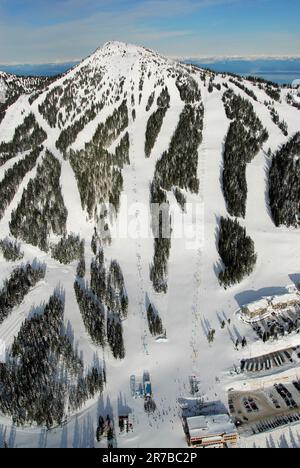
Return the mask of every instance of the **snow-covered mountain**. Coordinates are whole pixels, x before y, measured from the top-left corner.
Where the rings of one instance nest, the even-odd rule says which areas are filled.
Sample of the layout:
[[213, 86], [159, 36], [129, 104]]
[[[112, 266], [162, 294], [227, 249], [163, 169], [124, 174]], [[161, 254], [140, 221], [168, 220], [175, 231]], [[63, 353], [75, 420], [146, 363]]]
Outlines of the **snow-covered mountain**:
[[16, 102], [19, 97], [25, 94], [29, 95], [33, 93], [38, 93], [48, 85], [52, 80], [51, 78], [43, 77], [28, 77], [18, 76], [7, 73], [0, 71], [0, 122], [2, 121], [5, 115], [6, 111], [10, 106]]
[[[241, 377], [234, 372], [244, 358], [273, 351], [274, 342], [263, 344], [250, 326], [240, 321], [236, 313], [241, 306], [259, 298], [284, 292], [287, 284], [300, 282], [299, 264], [300, 112], [292, 90], [259, 80], [219, 74], [173, 61], [145, 48], [110, 41], [68, 73], [54, 80], [21, 79], [0, 73], [0, 102], [6, 104], [0, 124], [0, 235], [1, 241], [0, 342], [2, 353], [0, 400], [0, 440], [14, 440], [15, 446], [94, 446], [98, 417], [110, 414], [115, 423], [115, 443], [120, 447], [186, 447], [180, 401], [191, 402], [189, 377], [199, 376], [199, 395], [206, 401], [219, 400], [228, 406], [227, 390]], [[133, 375], [152, 382], [152, 406], [133, 398], [130, 379]], [[162, 203], [166, 231], [171, 230], [171, 238], [156, 235], [155, 227], [161, 230], [160, 218], [154, 207]], [[120, 434], [117, 417], [130, 414], [134, 432]], [[265, 444], [265, 437], [242, 438], [242, 445]], [[280, 347], [297, 344], [297, 335], [290, 333]], [[41, 427], [52, 427], [66, 421], [66, 425], [46, 433]], [[7, 106], [10, 87], [18, 90]], [[14, 429], [10, 418], [26, 428]], [[106, 446], [103, 437], [98, 446]]]
[[46, 83], [48, 79], [40, 77], [28, 77], [18, 76], [10, 74], [4, 72], [0, 72], [0, 78], [1, 88], [5, 88], [9, 92], [10, 89], [20, 88], [20, 94], [30, 94], [42, 85]]

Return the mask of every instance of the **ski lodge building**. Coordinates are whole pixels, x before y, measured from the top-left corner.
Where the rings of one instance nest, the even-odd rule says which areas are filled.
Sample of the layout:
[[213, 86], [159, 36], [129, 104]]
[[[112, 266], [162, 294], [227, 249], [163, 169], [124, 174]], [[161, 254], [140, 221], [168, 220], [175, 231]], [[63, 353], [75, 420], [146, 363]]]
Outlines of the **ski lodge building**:
[[246, 305], [241, 308], [241, 318], [247, 322], [258, 321], [263, 319], [267, 317], [273, 313], [277, 313], [288, 308], [300, 306], [300, 295], [296, 293], [287, 293], [287, 294], [276, 296], [271, 297], [267, 297], [255, 302]]
[[250, 320], [261, 319], [268, 314], [269, 306], [269, 301], [266, 299], [262, 299], [260, 300], [243, 306], [241, 310], [243, 318], [248, 319]]
[[239, 440], [239, 436], [236, 427], [227, 414], [221, 414], [219, 415], [203, 415], [185, 418], [184, 422], [185, 424], [185, 429], [188, 445], [192, 448], [237, 448]]
[[297, 294], [287, 294], [280, 296], [276, 296], [272, 298], [271, 303], [272, 308], [276, 310], [281, 310], [286, 309], [289, 307], [294, 307], [298, 305], [300, 305], [300, 296]]

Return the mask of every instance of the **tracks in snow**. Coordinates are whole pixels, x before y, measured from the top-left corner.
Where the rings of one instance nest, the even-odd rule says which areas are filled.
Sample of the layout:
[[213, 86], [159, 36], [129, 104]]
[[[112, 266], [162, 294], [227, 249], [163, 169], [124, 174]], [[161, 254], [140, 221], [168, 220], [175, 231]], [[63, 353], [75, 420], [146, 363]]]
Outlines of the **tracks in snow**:
[[[201, 281], [203, 265], [203, 247], [204, 239], [202, 239], [202, 245], [199, 245], [196, 252], [196, 269], [193, 278], [193, 298], [192, 313], [193, 321], [191, 335], [191, 354], [193, 365], [196, 367], [199, 355], [199, 331], [201, 328], [200, 294]], [[205, 176], [205, 165], [207, 149], [207, 145], [204, 139], [207, 129], [206, 109], [207, 95], [203, 101], [204, 107], [204, 114], [203, 139], [202, 143], [198, 149], [198, 178], [200, 182], [199, 196], [199, 200], [204, 210]], [[200, 240], [204, 234], [204, 229], [202, 225], [198, 223], [197, 227]], [[202, 100], [203, 98], [203, 89], [202, 91]]]
[[[135, 243], [136, 245], [136, 256], [137, 278], [138, 285], [137, 288], [137, 298], [138, 308], [140, 313], [141, 323], [140, 327], [141, 331], [141, 335], [142, 349], [145, 354], [149, 356], [148, 343], [147, 320], [145, 305], [145, 301], [146, 293], [143, 276], [142, 246], [141, 243], [141, 232], [140, 217], [141, 213], [139, 208], [135, 213], [136, 227], [137, 227], [136, 232], [137, 238]], [[133, 195], [134, 201], [137, 205], [139, 201], [138, 196], [138, 188], [136, 166], [136, 159], [134, 138], [130, 137], [131, 157], [131, 162], [133, 177]]]

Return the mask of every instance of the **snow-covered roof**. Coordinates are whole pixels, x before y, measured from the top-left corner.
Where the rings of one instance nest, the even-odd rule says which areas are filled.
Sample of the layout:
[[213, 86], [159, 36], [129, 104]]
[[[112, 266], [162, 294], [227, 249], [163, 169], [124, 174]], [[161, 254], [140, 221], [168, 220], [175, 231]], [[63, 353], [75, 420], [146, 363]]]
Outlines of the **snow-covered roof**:
[[237, 432], [235, 426], [227, 414], [219, 414], [221, 415], [205, 416], [203, 415], [192, 417], [187, 418], [187, 423], [189, 430], [190, 437], [193, 438], [209, 437], [211, 438], [219, 436], [225, 434], [229, 434]]
[[188, 418], [187, 417], [187, 421], [189, 428], [190, 433], [195, 430], [206, 430], [208, 426], [206, 420], [205, 416], [197, 416]]
[[300, 295], [296, 293], [285, 293], [287, 294], [278, 295], [270, 297], [266, 297], [254, 302], [244, 305], [241, 310], [245, 314], [253, 315], [256, 314], [258, 315], [260, 311], [265, 311], [272, 314], [273, 309], [282, 304], [296, 303], [300, 303]]
[[284, 304], [292, 302], [300, 302], [300, 297], [298, 294], [294, 293], [292, 294], [286, 294], [278, 296], [275, 296], [273, 297], [271, 302], [273, 306], [276, 305]]
[[266, 299], [262, 299], [251, 303], [244, 306], [243, 305], [243, 310], [247, 309], [250, 313], [253, 313], [259, 310], [267, 309], [269, 306], [269, 301]]

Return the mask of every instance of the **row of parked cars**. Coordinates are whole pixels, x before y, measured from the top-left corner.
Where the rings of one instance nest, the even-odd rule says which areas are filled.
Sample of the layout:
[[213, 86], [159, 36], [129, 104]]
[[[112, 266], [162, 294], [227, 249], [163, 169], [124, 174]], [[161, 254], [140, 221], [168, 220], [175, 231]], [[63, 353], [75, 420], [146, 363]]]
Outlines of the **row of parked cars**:
[[254, 426], [252, 426], [253, 435], [254, 434], [262, 433], [279, 428], [283, 426], [289, 425], [300, 421], [300, 413], [290, 415], [286, 416], [281, 416], [274, 418], [262, 421]]
[[241, 372], [255, 373], [260, 372], [267, 371], [289, 365], [294, 363], [293, 353], [294, 349], [285, 349], [287, 350], [280, 351], [273, 353], [241, 361]]
[[298, 312], [287, 311], [286, 313], [279, 316], [274, 314], [269, 318], [253, 324], [253, 329], [261, 340], [267, 341], [271, 338], [275, 338], [274, 339], [299, 331], [300, 323], [300, 317]]
[[289, 390], [282, 384], [275, 384], [275, 388], [276, 390], [282, 398], [289, 409], [296, 409], [299, 407], [298, 406], [293, 397], [293, 396]]

